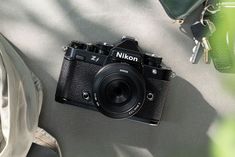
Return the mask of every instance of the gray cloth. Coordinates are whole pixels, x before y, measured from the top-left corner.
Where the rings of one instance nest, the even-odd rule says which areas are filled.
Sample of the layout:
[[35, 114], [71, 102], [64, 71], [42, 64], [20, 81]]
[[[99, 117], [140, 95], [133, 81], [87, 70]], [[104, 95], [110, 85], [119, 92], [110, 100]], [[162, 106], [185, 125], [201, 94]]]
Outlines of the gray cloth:
[[1, 120], [0, 139], [0, 149], [1, 147], [0, 157], [25, 157], [27, 154], [33, 142], [42, 145], [51, 149], [55, 149], [61, 155], [59, 147], [56, 140], [44, 130], [38, 127], [38, 122], [42, 104], [43, 96], [42, 87], [39, 79], [30, 71], [16, 51], [12, 45], [0, 34], [0, 116]]

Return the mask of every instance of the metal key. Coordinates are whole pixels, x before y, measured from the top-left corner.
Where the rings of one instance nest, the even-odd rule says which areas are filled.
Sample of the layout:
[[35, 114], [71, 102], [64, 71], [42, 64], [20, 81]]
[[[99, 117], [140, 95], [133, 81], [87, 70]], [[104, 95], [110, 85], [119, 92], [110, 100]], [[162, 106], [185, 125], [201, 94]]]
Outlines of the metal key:
[[208, 39], [216, 30], [216, 28], [213, 22], [208, 19], [206, 19], [205, 21], [204, 19], [204, 24], [206, 24], [206, 25], [209, 29], [209, 33], [208, 31], [207, 36], [203, 37], [202, 40], [202, 45], [204, 49], [204, 62], [207, 64], [209, 64], [210, 60], [209, 55], [209, 51], [212, 49], [210, 44], [208, 40]]
[[204, 49], [204, 62], [207, 64], [209, 64], [209, 51], [212, 49], [208, 40], [206, 40], [208, 39], [204, 37], [203, 39], [202, 37], [202, 45]]
[[194, 64], [196, 61], [198, 54], [199, 51], [201, 46], [201, 42], [197, 40], [194, 38], [195, 44], [196, 44], [192, 50], [193, 52], [191, 57], [190, 58], [190, 62]]
[[201, 50], [202, 42], [202, 40], [201, 40], [207, 31], [208, 28], [203, 24], [199, 21], [195, 22], [191, 27], [191, 30], [194, 38], [193, 39], [195, 43], [195, 45], [192, 50], [192, 56], [190, 58], [190, 62], [193, 64], [197, 63], [196, 62], [196, 60], [200, 50]]
[[[214, 33], [216, 29], [214, 24], [208, 19], [206, 19], [205, 21], [204, 19], [204, 23], [202, 23], [199, 21], [198, 21], [191, 26], [191, 28], [194, 38], [194, 42], [195, 40], [196, 45], [193, 49], [193, 53], [191, 59], [190, 57], [190, 62], [195, 63], [196, 59], [201, 47], [202, 46], [204, 50], [204, 59], [205, 63], [209, 63], [209, 52], [211, 49], [209, 41], [206, 39]], [[199, 41], [200, 43], [200, 44], [198, 43]]]

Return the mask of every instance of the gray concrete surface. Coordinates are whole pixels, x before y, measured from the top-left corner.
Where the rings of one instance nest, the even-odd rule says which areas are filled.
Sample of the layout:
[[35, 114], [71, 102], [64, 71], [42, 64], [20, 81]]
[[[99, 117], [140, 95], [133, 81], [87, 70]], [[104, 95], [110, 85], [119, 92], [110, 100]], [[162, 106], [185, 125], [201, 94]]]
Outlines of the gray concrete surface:
[[[29, 66], [38, 76], [42, 80], [44, 87], [44, 102], [40, 119], [40, 124], [57, 138], [61, 145], [64, 157], [173, 157], [188, 157], [209, 156], [209, 148], [210, 140], [208, 131], [217, 117], [235, 112], [235, 84], [235, 74], [222, 74], [216, 71], [212, 65], [205, 65], [201, 59], [195, 66], [188, 62], [194, 44], [190, 37], [187, 24], [183, 25], [185, 33], [180, 32], [179, 26], [169, 19], [157, 0], [127, 0], [123, 1], [117, 0], [70, 0], [66, 1], [60, 0], [23, 0], [19, 1], [7, 0], [0, 0], [0, 31], [23, 52], [23, 58]], [[130, 120], [116, 121], [105, 117], [99, 113], [67, 105], [57, 103], [53, 100], [64, 53], [60, 50], [62, 46], [74, 39], [89, 42], [101, 41], [114, 42], [120, 39], [123, 35], [129, 35], [137, 38], [141, 46], [146, 50], [163, 57], [165, 64], [171, 67], [176, 72], [177, 76], [172, 82], [162, 120], [160, 126], [156, 127], [147, 126]], [[37, 152], [43, 154], [42, 150], [34, 147], [29, 156], [36, 157]], [[54, 156], [47, 152], [43, 156]], [[191, 16], [187, 22], [193, 21]]]

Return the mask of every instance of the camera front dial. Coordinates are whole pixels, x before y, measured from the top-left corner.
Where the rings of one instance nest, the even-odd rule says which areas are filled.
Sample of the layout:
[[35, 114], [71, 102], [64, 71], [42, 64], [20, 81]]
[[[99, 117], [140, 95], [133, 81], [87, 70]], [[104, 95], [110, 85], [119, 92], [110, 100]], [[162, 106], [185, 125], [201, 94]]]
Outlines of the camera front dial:
[[94, 101], [99, 111], [105, 115], [109, 117], [118, 119], [127, 118], [132, 116], [137, 113], [142, 106], [145, 99], [145, 83], [142, 75], [135, 69], [129, 65], [125, 63], [113, 63], [105, 66], [99, 70], [95, 77], [93, 87], [93, 91]]

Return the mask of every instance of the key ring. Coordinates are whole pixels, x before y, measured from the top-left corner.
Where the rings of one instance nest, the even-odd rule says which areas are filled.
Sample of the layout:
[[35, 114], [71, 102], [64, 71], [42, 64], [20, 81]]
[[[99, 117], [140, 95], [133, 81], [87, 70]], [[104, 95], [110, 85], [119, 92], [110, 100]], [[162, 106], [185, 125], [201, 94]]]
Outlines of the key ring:
[[174, 23], [176, 23], [181, 25], [185, 22], [184, 21], [183, 19], [178, 19], [180, 20], [174, 20], [173, 24]]
[[211, 4], [207, 5], [209, 0], [208, 0], [205, 2], [206, 6], [203, 10], [201, 14], [200, 22], [205, 26], [206, 26], [204, 18], [206, 12], [208, 12], [212, 14], [216, 14], [217, 12], [221, 11], [221, 8], [235, 8], [235, 2], [222, 2], [215, 4], [217, 5], [213, 5]]
[[[220, 12], [220, 8], [218, 6], [218, 9], [214, 9], [216, 8], [214, 5], [210, 4], [206, 6], [203, 10], [201, 14], [200, 22], [205, 26], [206, 26], [205, 22], [204, 17], [207, 11], [208, 12], [212, 14], [214, 14], [218, 12], [219, 10]], [[206, 5], [207, 3], [209, 1], [206, 1]]]
[[217, 2], [216, 6], [212, 5], [211, 5], [207, 8], [207, 12], [212, 13], [210, 14], [215, 14], [222, 9], [221, 8], [221, 7]]

